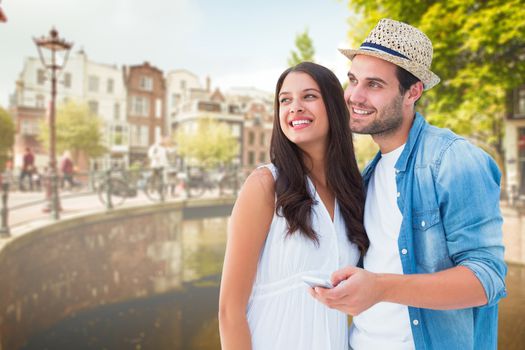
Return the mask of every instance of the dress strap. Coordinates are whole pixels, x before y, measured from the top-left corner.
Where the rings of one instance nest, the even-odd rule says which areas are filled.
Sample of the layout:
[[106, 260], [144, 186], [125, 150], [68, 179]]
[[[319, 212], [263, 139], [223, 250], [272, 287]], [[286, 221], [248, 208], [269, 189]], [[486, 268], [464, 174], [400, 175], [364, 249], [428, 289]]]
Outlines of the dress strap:
[[267, 163], [269, 164], [265, 164], [258, 167], [257, 169], [262, 168], [266, 168], [270, 170], [274, 179], [275, 180], [276, 180], [278, 175], [278, 171], [274, 164], [272, 163]]

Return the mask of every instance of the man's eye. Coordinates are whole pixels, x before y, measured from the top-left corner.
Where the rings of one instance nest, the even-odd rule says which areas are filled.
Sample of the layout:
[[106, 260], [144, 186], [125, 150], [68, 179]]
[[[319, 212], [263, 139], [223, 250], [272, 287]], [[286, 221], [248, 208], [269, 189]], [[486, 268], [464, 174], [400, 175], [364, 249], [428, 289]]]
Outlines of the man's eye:
[[374, 88], [377, 87], [381, 87], [381, 84], [377, 83], [379, 82], [371, 81], [369, 84], [369, 86]]
[[349, 78], [349, 83], [353, 85], [357, 84], [357, 79], [353, 78]]

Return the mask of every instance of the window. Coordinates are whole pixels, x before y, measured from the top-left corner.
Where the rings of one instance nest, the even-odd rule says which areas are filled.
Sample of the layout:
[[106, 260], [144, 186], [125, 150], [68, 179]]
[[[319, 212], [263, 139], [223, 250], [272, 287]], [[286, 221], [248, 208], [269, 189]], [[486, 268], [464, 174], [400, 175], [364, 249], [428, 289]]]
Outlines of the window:
[[153, 89], [153, 81], [151, 77], [143, 76], [141, 77], [140, 78], [139, 85], [140, 89], [147, 91], [152, 91]]
[[259, 157], [259, 163], [265, 163], [266, 161], [266, 152], [260, 152]]
[[177, 107], [178, 103], [179, 105], [180, 99], [180, 94], [172, 94], [172, 107]]
[[97, 115], [98, 113], [98, 107], [99, 109], [98, 102], [96, 101], [88, 101], [88, 106], [91, 113]]
[[213, 102], [209, 102], [199, 101], [197, 107], [199, 111], [217, 112], [221, 112], [221, 108], [220, 104]]
[[112, 133], [112, 140], [113, 140], [112, 144], [115, 145], [127, 145], [128, 143], [128, 130], [126, 126], [122, 125], [115, 125], [111, 127]]
[[45, 71], [42, 69], [38, 69], [37, 72], [37, 82], [39, 85], [43, 85], [46, 79], [45, 75]]
[[133, 115], [142, 116], [146, 116], [146, 118], [149, 114], [149, 99], [139, 96], [132, 96], [131, 105], [131, 111]]
[[260, 146], [263, 146], [264, 147], [266, 143], [265, 142], [265, 133], [263, 132], [259, 134], [260, 138]]
[[157, 118], [161, 118], [162, 116], [162, 100], [158, 98], [157, 100], [156, 98], [155, 113], [155, 117]]
[[114, 106], [114, 119], [116, 120], [120, 120], [120, 105], [119, 103], [115, 103]]
[[181, 80], [180, 83], [180, 88], [181, 90], [185, 90], [186, 88], [186, 82], [185, 80]]
[[63, 83], [64, 83], [64, 87], [69, 88], [71, 87], [72, 79], [71, 73], [65, 73]]
[[89, 76], [88, 81], [88, 90], [91, 92], [98, 92], [99, 88], [99, 78], [96, 76]]
[[255, 135], [253, 131], [250, 131], [248, 134], [248, 143], [249, 145], [253, 145], [255, 141]]
[[156, 128], [155, 126], [155, 142], [160, 142], [162, 138], [161, 129], [161, 128], [157, 126]]
[[241, 125], [239, 124], [232, 124], [231, 127], [231, 133], [233, 137], [240, 138], [241, 134]]
[[137, 146], [148, 146], [148, 126], [135, 125], [131, 125], [131, 141], [132, 145]]
[[252, 166], [255, 165], [255, 153], [253, 151], [249, 151], [251, 152], [248, 152], [248, 164]]
[[517, 98], [516, 114], [523, 115], [525, 115], [525, 87], [521, 87], [518, 91]]
[[21, 134], [26, 135], [37, 135], [39, 132], [38, 126], [39, 126], [37, 121], [29, 120], [24, 118], [21, 122]]
[[45, 97], [42, 95], [37, 95], [36, 98], [36, 107], [39, 108], [45, 108]]
[[113, 79], [108, 79], [107, 82], [107, 93], [113, 93], [114, 87], [114, 83]]

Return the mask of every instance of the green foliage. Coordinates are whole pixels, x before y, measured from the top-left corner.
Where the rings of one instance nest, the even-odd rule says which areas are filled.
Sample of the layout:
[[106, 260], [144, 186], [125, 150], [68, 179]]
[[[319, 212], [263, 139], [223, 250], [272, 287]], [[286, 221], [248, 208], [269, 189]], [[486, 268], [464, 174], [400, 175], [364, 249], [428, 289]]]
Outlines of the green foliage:
[[314, 62], [315, 48], [314, 50], [313, 42], [308, 33], [308, 30], [305, 30], [304, 32], [297, 35], [295, 41], [296, 50], [291, 51], [291, 55], [288, 59], [288, 65], [291, 67], [296, 65], [304, 61]]
[[[57, 107], [56, 119], [56, 143], [57, 155], [67, 149], [74, 154], [84, 153], [90, 157], [99, 157], [107, 151], [102, 142], [102, 123], [101, 118], [91, 113], [87, 104], [70, 101]], [[49, 125], [44, 122], [41, 123], [39, 139], [45, 144], [47, 149], [49, 146]]]
[[354, 45], [359, 45], [379, 19], [386, 17], [409, 23], [421, 29], [433, 41], [434, 53], [432, 69], [441, 79], [441, 83], [423, 95], [423, 99], [418, 105], [429, 121], [436, 125], [450, 128], [456, 132], [483, 141], [491, 152], [501, 154], [502, 124], [506, 107], [506, 92], [525, 83], [525, 61], [522, 57], [525, 53], [525, 8], [523, 0], [441, 0], [427, 1], [381, 0], [376, 1], [360, 0], [349, 0], [349, 8], [362, 14], [361, 20], [350, 22], [351, 29], [348, 35], [355, 40]]
[[354, 134], [353, 135], [354, 139], [353, 140], [356, 157], [357, 162], [360, 170], [363, 171], [366, 165], [372, 160], [379, 150], [378, 146], [373, 140], [371, 136], [367, 135]]
[[14, 143], [15, 129], [13, 119], [7, 111], [0, 107], [0, 171], [3, 171], [7, 160], [9, 156]]
[[227, 124], [216, 121], [210, 118], [203, 118], [198, 121], [198, 125], [196, 130], [192, 132], [186, 132], [179, 130], [175, 135], [175, 140], [178, 146], [177, 150], [180, 156], [188, 158], [198, 163], [198, 165], [208, 168], [221, 164], [228, 164], [238, 153], [239, 144], [237, 140], [233, 137]]

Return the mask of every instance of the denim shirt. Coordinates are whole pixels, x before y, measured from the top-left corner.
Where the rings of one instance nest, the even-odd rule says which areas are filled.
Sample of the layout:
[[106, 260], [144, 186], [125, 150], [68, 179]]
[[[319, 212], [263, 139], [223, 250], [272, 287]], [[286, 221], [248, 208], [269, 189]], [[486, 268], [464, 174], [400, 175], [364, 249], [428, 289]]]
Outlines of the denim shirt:
[[[417, 112], [405, 146], [396, 164], [397, 203], [403, 218], [398, 240], [398, 247], [404, 274], [432, 273], [457, 266], [465, 266], [473, 272], [483, 286], [488, 302], [485, 306], [452, 310], [437, 310], [409, 307], [410, 322], [416, 349], [497, 349], [498, 300], [506, 295], [505, 278], [507, 269], [503, 259], [504, 249], [502, 242], [502, 219], [499, 206], [500, 186], [500, 172], [493, 159], [483, 151], [447, 129], [441, 129], [430, 125]], [[381, 156], [379, 152], [363, 173], [364, 182], [366, 187]]]

